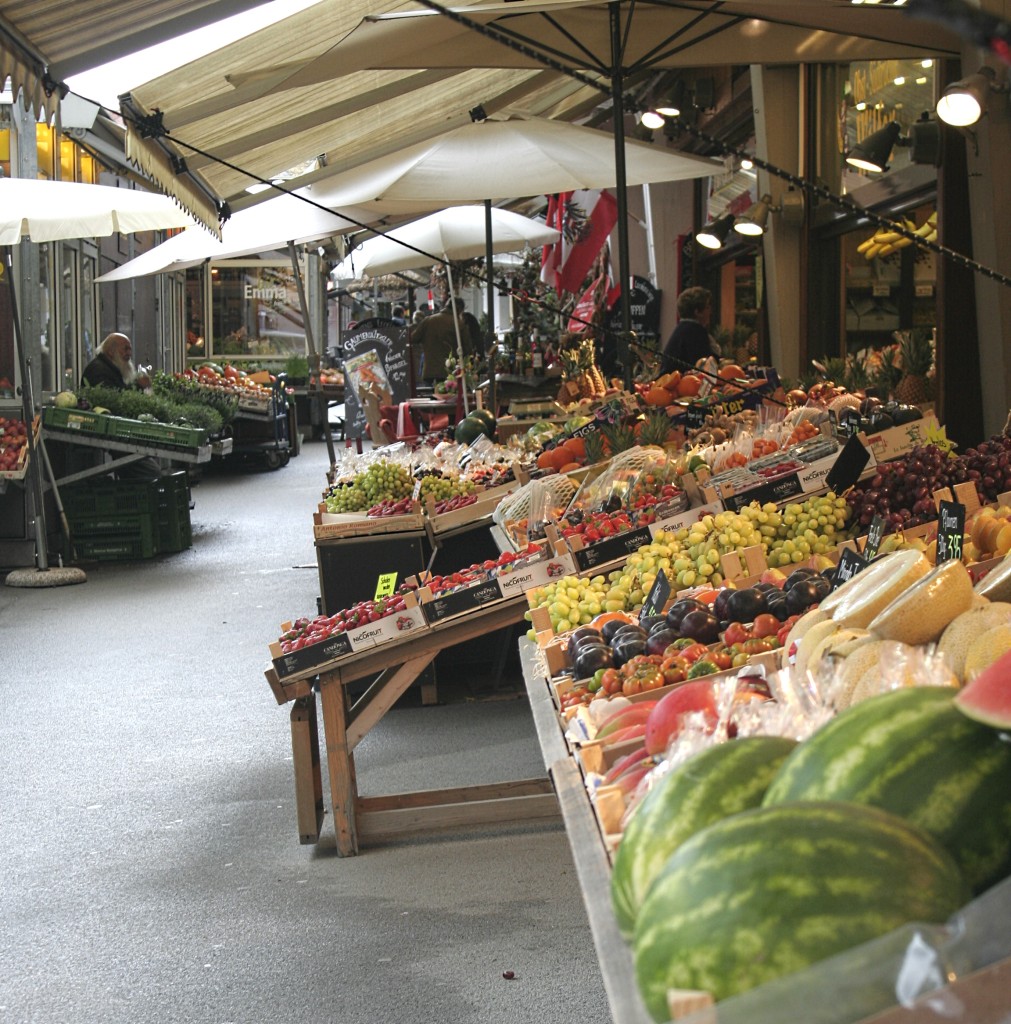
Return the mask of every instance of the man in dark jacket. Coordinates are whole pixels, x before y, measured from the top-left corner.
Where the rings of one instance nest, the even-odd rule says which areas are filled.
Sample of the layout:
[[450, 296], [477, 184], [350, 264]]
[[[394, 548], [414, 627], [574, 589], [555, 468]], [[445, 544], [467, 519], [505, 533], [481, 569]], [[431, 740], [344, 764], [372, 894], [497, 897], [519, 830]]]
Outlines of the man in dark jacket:
[[99, 346], [96, 356], [87, 365], [82, 374], [82, 383], [94, 386], [105, 386], [121, 389], [133, 386], [146, 387], [151, 383], [146, 374], [138, 375], [132, 360], [132, 346], [129, 338], [123, 333], [111, 333], [105, 337]]
[[677, 304], [679, 320], [663, 351], [663, 363], [662, 372], [685, 371], [694, 368], [698, 361], [719, 354], [709, 332], [709, 327], [712, 309], [712, 295], [707, 289], [700, 287], [689, 287], [679, 294]]

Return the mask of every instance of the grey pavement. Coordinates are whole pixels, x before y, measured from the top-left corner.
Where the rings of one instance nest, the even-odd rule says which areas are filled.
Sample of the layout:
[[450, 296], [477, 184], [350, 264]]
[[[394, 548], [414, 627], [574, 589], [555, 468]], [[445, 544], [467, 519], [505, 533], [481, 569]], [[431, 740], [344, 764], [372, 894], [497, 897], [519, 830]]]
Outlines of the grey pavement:
[[[90, 564], [81, 586], [29, 590], [0, 586], [0, 613], [6, 650], [0, 673], [0, 1021], [27, 1024], [390, 1022], [604, 1023], [610, 1016], [566, 836], [560, 820], [417, 836], [367, 848], [356, 858], [337, 857], [329, 813], [318, 846], [300, 846], [296, 829], [288, 708], [278, 707], [262, 674], [281, 621], [314, 612], [319, 588], [310, 518], [325, 483], [326, 448], [317, 441], [277, 472], [208, 472], [194, 489], [193, 548], [146, 562]], [[404, 698], [355, 751], [360, 791], [366, 795], [544, 775], [531, 714], [519, 687], [447, 678], [437, 707]]]

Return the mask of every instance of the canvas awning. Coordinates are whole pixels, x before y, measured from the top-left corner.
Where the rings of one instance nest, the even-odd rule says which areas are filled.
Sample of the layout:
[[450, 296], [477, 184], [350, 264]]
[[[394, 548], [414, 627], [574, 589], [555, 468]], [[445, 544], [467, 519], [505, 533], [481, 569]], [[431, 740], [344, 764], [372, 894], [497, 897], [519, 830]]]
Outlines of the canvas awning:
[[47, 90], [71, 74], [98, 66], [118, 57], [259, 5], [263, 0], [116, 0], [115, 4], [92, 2], [60, 5], [49, 0], [0, 0], [0, 85], [10, 75], [14, 94], [23, 89], [27, 105], [34, 106], [37, 113], [44, 105], [50, 113], [58, 93], [47, 94]]
[[[410, 0], [322, 0], [316, 5], [139, 87], [124, 101], [130, 154], [168, 190], [185, 185], [188, 179], [223, 200], [240, 203], [251, 173], [265, 178], [316, 156], [332, 174], [466, 123], [478, 103], [491, 115], [531, 116], [570, 120], [601, 102], [610, 86], [610, 9], [622, 11], [626, 68], [648, 71], [725, 64], [831, 62], [921, 56], [957, 56], [960, 42], [936, 23], [912, 19], [900, 8], [826, 0], [676, 0], [623, 0], [615, 4], [577, 0], [456, 0], [451, 10], [525, 43], [524, 53]], [[135, 121], [158, 110], [168, 136], [144, 138]], [[540, 50], [557, 64], [549, 70], [533, 55]]]

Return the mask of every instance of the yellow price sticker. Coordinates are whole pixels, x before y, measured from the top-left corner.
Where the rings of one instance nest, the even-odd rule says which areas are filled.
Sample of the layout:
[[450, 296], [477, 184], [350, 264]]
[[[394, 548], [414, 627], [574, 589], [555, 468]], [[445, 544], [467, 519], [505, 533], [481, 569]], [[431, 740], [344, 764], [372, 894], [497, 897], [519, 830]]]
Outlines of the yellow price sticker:
[[374, 601], [393, 595], [395, 591], [398, 573], [394, 572], [379, 575]]
[[926, 443], [936, 446], [946, 453], [948, 457], [955, 458], [954, 451], [956, 443], [947, 437], [945, 426], [939, 424], [935, 427], [928, 427], [926, 434]]

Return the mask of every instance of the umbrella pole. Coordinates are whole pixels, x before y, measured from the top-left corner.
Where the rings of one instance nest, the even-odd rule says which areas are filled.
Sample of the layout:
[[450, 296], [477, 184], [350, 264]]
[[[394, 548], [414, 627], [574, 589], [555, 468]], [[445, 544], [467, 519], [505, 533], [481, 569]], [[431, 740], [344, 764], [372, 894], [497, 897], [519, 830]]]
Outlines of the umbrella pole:
[[311, 318], [306, 299], [303, 280], [300, 271], [294, 240], [289, 240], [288, 247], [291, 264], [296, 283], [310, 355], [310, 400], [315, 399], [323, 421], [324, 435], [330, 460], [331, 474], [335, 469], [336, 461], [327, 403], [322, 391], [321, 376], [321, 358], [315, 344]]
[[17, 355], [21, 374], [22, 412], [27, 428], [27, 441], [29, 462], [28, 474], [31, 479], [35, 509], [34, 523], [36, 558], [36, 570], [14, 570], [4, 579], [7, 585], [17, 587], [57, 586], [85, 582], [87, 576], [79, 569], [62, 567], [51, 571], [48, 560], [48, 533], [45, 518], [42, 466], [34, 436], [34, 401], [31, 378], [31, 364], [25, 354], [13, 274], [12, 249], [7, 245], [4, 255], [4, 268], [8, 281]]
[[632, 370], [629, 352], [629, 342], [631, 335], [629, 292], [630, 273], [624, 123], [621, 25], [619, 2], [610, 2], [609, 7], [611, 38], [611, 60], [612, 72], [611, 83], [614, 130], [618, 243], [620, 287], [621, 331], [617, 340], [616, 355], [622, 369], [625, 390], [632, 390]]
[[486, 348], [490, 374], [490, 398], [492, 415], [498, 417], [495, 317], [494, 305], [495, 297], [493, 254], [492, 200], [484, 200], [486, 241], [487, 307], [488, 335]]
[[444, 254], [450, 298], [454, 315], [453, 320], [456, 338], [459, 363], [461, 371], [460, 385], [464, 412], [465, 416], [469, 414], [465, 361], [459, 322], [460, 318], [456, 315], [455, 302], [455, 291], [450, 261]]

